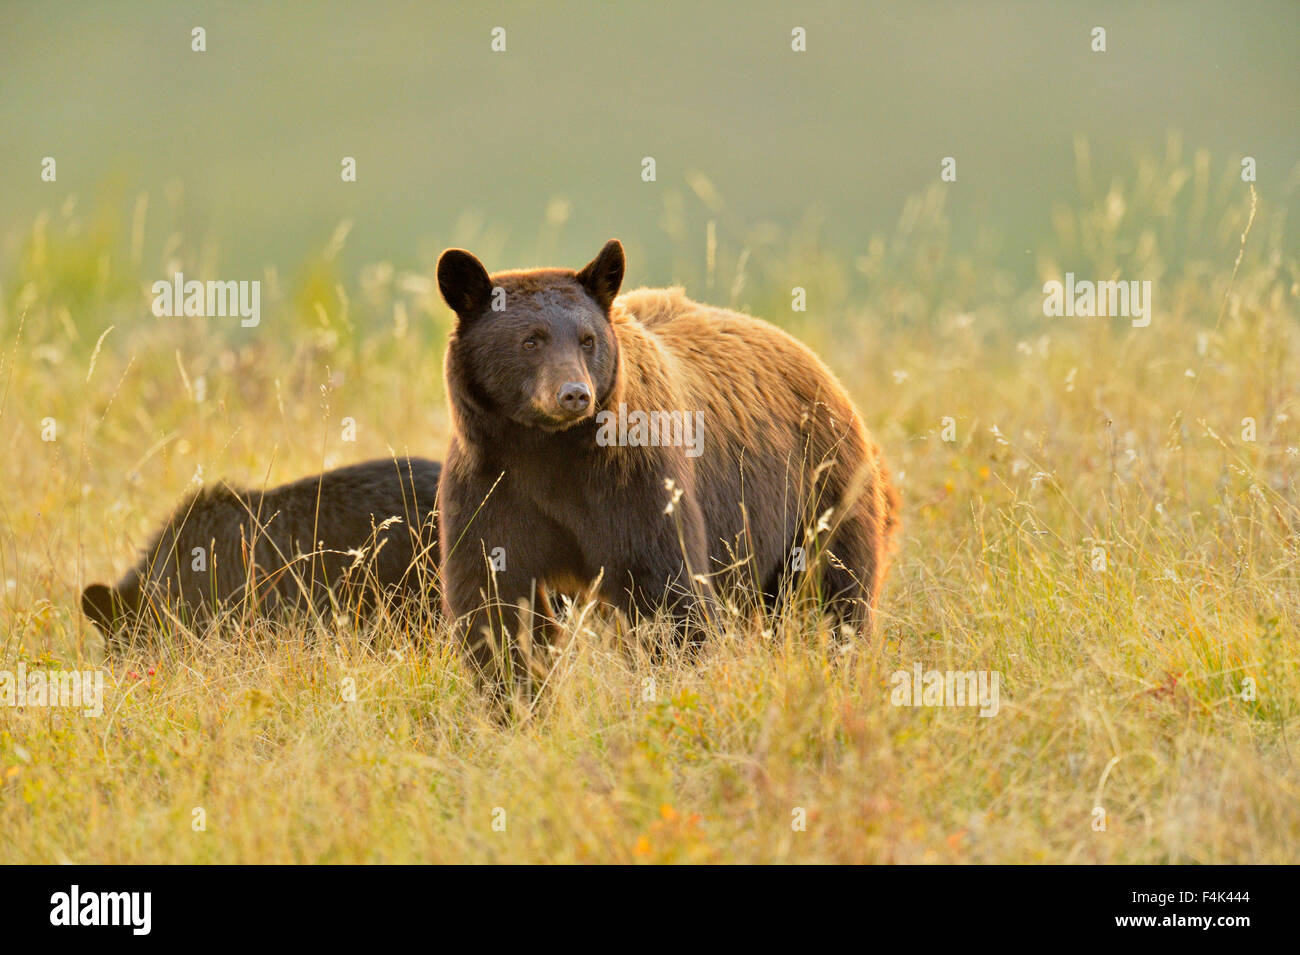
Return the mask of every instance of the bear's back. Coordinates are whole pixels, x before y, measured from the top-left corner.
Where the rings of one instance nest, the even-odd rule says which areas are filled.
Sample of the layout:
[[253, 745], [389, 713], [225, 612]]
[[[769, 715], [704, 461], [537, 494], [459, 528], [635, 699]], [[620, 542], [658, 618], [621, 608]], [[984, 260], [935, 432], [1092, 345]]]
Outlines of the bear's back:
[[848, 394], [827, 366], [806, 346], [776, 326], [752, 316], [692, 301], [679, 289], [642, 289], [618, 297], [614, 313], [625, 362], [640, 385], [626, 389], [629, 406], [649, 411], [678, 409], [702, 414], [703, 451], [696, 461], [698, 493], [710, 528], [715, 559], [726, 560], [721, 540], [734, 538], [749, 520], [763, 566], [777, 560], [799, 525], [817, 517], [817, 498], [837, 499], [862, 475], [875, 475], [875, 448]]
[[645, 364], [645, 351], [654, 350], [672, 365], [670, 378], [678, 385], [676, 398], [727, 425], [725, 433], [742, 445], [775, 440], [781, 448], [804, 433], [811, 415], [827, 415], [856, 435], [865, 437], [854, 404], [834, 374], [811, 349], [777, 326], [756, 317], [690, 300], [680, 288], [635, 290], [616, 299], [615, 322], [633, 319], [632, 334], [620, 335], [620, 341], [629, 346], [630, 359]]
[[236, 488], [219, 482], [186, 497], [146, 549], [143, 561], [118, 584], [128, 587], [145, 575], [161, 593], [171, 593], [193, 606], [236, 598], [247, 589], [249, 556], [255, 560], [259, 575], [267, 575], [279, 597], [292, 602], [302, 596], [303, 584], [329, 586], [343, 579], [363, 547], [375, 563], [370, 571], [387, 585], [413, 585], [416, 578], [407, 573], [418, 554], [431, 568], [437, 564], [437, 543], [433, 520], [440, 463], [418, 458], [378, 459], [333, 470], [265, 490]]
[[[415, 584], [415, 577], [407, 574], [414, 560], [421, 556], [431, 566], [436, 566], [436, 533], [432, 525], [440, 464], [422, 458], [373, 460], [333, 470], [266, 491], [253, 506], [260, 514], [276, 554], [265, 559], [274, 566], [285, 560], [311, 553], [313, 560], [299, 568], [330, 585], [341, 580], [364, 547], [367, 561], [376, 561], [369, 571], [385, 584]], [[285, 580], [287, 591], [295, 591], [297, 583]]]

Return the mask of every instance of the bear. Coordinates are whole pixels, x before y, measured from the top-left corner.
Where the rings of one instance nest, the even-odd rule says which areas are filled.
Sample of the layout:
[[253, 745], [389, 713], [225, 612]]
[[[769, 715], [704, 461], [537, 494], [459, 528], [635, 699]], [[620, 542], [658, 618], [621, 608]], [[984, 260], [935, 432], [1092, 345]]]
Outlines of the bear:
[[489, 272], [473, 254], [461, 249], [444, 250], [437, 263], [438, 288], [456, 317], [443, 360], [451, 432], [438, 495], [443, 605], [478, 672], [493, 686], [535, 686], [548, 670], [545, 650], [559, 636], [549, 595], [584, 591], [638, 619], [666, 611], [678, 643], [695, 647], [719, 621], [719, 607], [747, 585], [768, 604], [792, 592], [814, 595], [839, 623], [870, 635], [899, 525], [900, 499], [881, 454], [845, 390], [817, 355], [790, 335], [759, 318], [691, 301], [681, 289], [643, 289], [620, 295], [626, 260], [621, 243], [613, 239], [581, 270], [550, 268]]
[[130, 631], [176, 618], [188, 623], [213, 618], [217, 612], [238, 607], [270, 618], [309, 606], [323, 612], [334, 598], [342, 607], [368, 613], [383, 603], [394, 609], [418, 603], [437, 578], [438, 540], [434, 509], [441, 463], [419, 458], [375, 459], [332, 470], [271, 489], [251, 490], [215, 483], [187, 496], [150, 540], [139, 562], [112, 587], [98, 582], [87, 587], [81, 597], [82, 612], [104, 633], [110, 649]]

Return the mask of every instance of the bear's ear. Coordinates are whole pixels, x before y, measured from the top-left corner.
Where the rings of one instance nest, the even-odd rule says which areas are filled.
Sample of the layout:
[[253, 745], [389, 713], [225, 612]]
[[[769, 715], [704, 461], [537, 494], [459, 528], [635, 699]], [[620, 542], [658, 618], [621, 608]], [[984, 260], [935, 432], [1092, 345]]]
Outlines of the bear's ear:
[[492, 287], [488, 272], [480, 261], [469, 252], [459, 249], [448, 249], [441, 254], [437, 266], [437, 276], [441, 293], [446, 302], [460, 318], [473, 318], [487, 308], [492, 294]]
[[81, 606], [84, 614], [107, 635], [111, 635], [114, 629], [120, 608], [120, 604], [113, 590], [104, 584], [95, 583], [87, 587], [81, 597]]
[[607, 242], [598, 255], [577, 274], [577, 280], [603, 309], [607, 311], [620, 288], [624, 276], [625, 258], [623, 247], [617, 239], [612, 239]]

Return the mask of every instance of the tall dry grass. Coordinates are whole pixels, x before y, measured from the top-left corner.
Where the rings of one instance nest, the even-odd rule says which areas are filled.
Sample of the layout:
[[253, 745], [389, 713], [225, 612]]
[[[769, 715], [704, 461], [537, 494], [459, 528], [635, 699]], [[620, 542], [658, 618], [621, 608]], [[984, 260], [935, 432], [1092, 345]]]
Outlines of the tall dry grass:
[[[583, 616], [532, 717], [504, 723], [475, 689], [456, 650], [436, 627], [305, 621], [192, 641], [173, 633], [161, 648], [106, 662], [105, 715], [95, 720], [64, 709], [0, 707], [0, 862], [770, 861], [871, 862], [1295, 862], [1300, 851], [1300, 654], [1299, 361], [1296, 247], [1266, 194], [1234, 272], [1252, 204], [1244, 186], [1173, 146], [1109, 186], [1097, 186], [1081, 145], [1079, 191], [1054, 212], [1059, 242], [1035, 253], [1036, 282], [1015, 277], [988, 247], [952, 249], [941, 190], [910, 202], [895, 232], [852, 250], [824, 250], [809, 229], [786, 233], [729, 222], [716, 190], [697, 177], [693, 194], [709, 198], [706, 262], [684, 257], [674, 275], [697, 297], [746, 307], [791, 329], [828, 357], [886, 450], [906, 500], [905, 527], [876, 640], [846, 641], [807, 616], [732, 620], [695, 661], [654, 658], [609, 619]], [[122, 236], [148, 227], [137, 204], [126, 222], [96, 230], [73, 208], [54, 211], [29, 231], [4, 271], [0, 424], [6, 460], [0, 510], [0, 668], [101, 666], [99, 641], [75, 607], [81, 586], [122, 572], [155, 523], [195, 478], [275, 483], [329, 466], [395, 452], [441, 456], [448, 428], [439, 367], [447, 317], [427, 276], [378, 265], [341, 277], [333, 257], [345, 228], [299, 276], [268, 274], [262, 326], [248, 333], [220, 320], [154, 320], [143, 289], [178, 263], [204, 278], [184, 236], [166, 244], [176, 260], [142, 264]], [[1153, 279], [1157, 311], [1147, 329], [1116, 319], [1044, 319], [1039, 283], [1069, 270], [1088, 278]], [[891, 706], [891, 674], [913, 668], [1000, 673], [1000, 712], [985, 719], [972, 708]], [[809, 312], [790, 312], [791, 286], [808, 289]], [[665, 242], [695, 225], [667, 217]], [[357, 442], [340, 441], [342, 418], [356, 419]], [[40, 440], [44, 419], [55, 420], [57, 439]]]

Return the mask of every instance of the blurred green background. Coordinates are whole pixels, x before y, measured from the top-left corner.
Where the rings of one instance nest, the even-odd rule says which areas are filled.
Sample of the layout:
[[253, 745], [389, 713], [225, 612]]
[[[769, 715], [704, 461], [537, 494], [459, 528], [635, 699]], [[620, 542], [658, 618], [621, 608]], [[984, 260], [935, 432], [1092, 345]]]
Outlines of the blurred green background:
[[[1213, 156], [1216, 182], [1228, 178], [1244, 154], [1257, 158], [1261, 191], [1295, 214], [1296, 132], [1300, 118], [1300, 5], [1293, 0], [1242, 2], [742, 3], [199, 3], [5, 2], [0, 29], [1, 237], [13, 262], [39, 209], [57, 209], [71, 195], [106, 228], [128, 235], [140, 194], [148, 196], [142, 273], [152, 277], [179, 231], [193, 253], [226, 278], [254, 277], [270, 264], [292, 273], [326, 246], [340, 221], [353, 223], [337, 262], [345, 274], [370, 261], [425, 271], [446, 244], [475, 243], [491, 267], [583, 263], [613, 234], [629, 245], [631, 284], [684, 281], [682, 260], [705, 261], [706, 222], [740, 246], [765, 228], [806, 232], [850, 257], [865, 253], [871, 236], [896, 232], [908, 197], [935, 186], [944, 155], [958, 159], [958, 182], [942, 187], [952, 240], [1028, 280], [1035, 273], [1033, 250], [1053, 231], [1052, 204], [1077, 199], [1076, 141], [1087, 140], [1092, 174], [1101, 182], [1140, 155], [1166, 152], [1170, 131]], [[357, 158], [358, 182], [339, 179], [343, 156]], [[1107, 53], [1089, 50], [1093, 26], [1107, 29]], [[205, 27], [207, 52], [190, 51], [190, 29]], [[807, 29], [807, 53], [791, 52], [791, 29]], [[58, 182], [41, 182], [40, 162], [57, 158]], [[507, 52], [490, 51], [490, 30], [506, 28]], [[658, 182], [641, 181], [642, 157], [656, 158]]]

